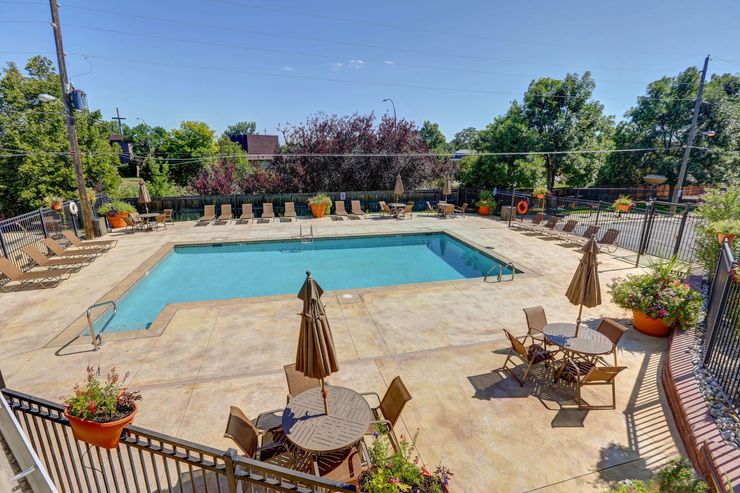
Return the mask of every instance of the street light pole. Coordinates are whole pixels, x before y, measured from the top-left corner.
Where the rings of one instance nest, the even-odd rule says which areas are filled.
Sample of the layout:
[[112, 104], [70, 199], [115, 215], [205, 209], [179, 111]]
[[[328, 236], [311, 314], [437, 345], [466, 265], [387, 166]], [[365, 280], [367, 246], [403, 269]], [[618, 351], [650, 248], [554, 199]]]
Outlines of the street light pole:
[[68, 90], [69, 86], [59, 15], [57, 0], [50, 0], [50, 5], [58, 65], [62, 90], [62, 98], [65, 109], [66, 123], [70, 145], [70, 150], [73, 160], [80, 204], [85, 232], [87, 239], [94, 238], [91, 210], [87, 197], [86, 186], [77, 137], [74, 114]]
[[394, 127], [395, 127], [397, 123], [396, 110], [395, 105], [392, 99], [391, 98], [390, 98], [383, 99], [383, 102], [390, 102], [392, 106], [393, 110], [394, 122]]
[[[677, 180], [672, 199], [672, 203], [678, 203], [681, 195], [681, 191], [686, 173], [687, 166], [696, 132], [697, 121], [699, 113], [709, 61], [710, 58], [708, 54], [704, 61], [703, 69], [701, 75], [700, 84], [693, 111], [691, 125], [687, 139]], [[674, 210], [672, 205], [672, 211]]]

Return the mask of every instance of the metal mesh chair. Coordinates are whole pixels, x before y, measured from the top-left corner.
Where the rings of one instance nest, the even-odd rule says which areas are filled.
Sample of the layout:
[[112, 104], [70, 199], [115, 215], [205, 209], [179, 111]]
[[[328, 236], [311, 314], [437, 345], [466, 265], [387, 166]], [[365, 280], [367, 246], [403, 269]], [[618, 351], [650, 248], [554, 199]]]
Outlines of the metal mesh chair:
[[609, 318], [604, 318], [596, 330], [608, 338], [613, 344], [612, 352], [614, 355], [614, 364], [617, 365], [617, 346], [620, 340], [629, 329], [625, 326]]
[[547, 319], [543, 306], [536, 306], [534, 307], [524, 308], [523, 310], [525, 314], [528, 330], [527, 335], [531, 337], [534, 340], [545, 343], [546, 342], [543, 331], [545, 326], [547, 325]]
[[287, 401], [289, 402], [291, 398], [300, 394], [307, 390], [321, 386], [320, 380], [318, 379], [307, 377], [302, 373], [295, 369], [295, 364], [284, 365], [284, 370], [288, 388], [288, 392]]
[[392, 381], [382, 399], [374, 392], [361, 393], [364, 397], [373, 396], [379, 401], [377, 406], [371, 408], [374, 419], [367, 433], [372, 433], [377, 431], [382, 427], [386, 428], [393, 447], [398, 451], [398, 441], [395, 434], [394, 428], [402, 412], [406, 405], [412, 398], [400, 376], [396, 376]]
[[[504, 329], [504, 332], [510, 342], [511, 346], [509, 353], [502, 367], [503, 370], [509, 373], [523, 386], [533, 366], [553, 360], [555, 352], [547, 350], [538, 344], [533, 343], [526, 346], [526, 341], [529, 335], [520, 338], [516, 338]], [[516, 357], [520, 359], [526, 367], [522, 380], [512, 371], [507, 366], [512, 357]]]

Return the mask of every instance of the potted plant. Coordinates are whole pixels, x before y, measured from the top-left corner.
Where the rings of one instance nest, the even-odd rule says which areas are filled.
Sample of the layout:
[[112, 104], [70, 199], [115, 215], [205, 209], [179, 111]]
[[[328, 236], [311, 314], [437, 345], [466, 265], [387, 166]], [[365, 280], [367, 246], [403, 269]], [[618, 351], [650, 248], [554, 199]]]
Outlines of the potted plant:
[[123, 218], [128, 216], [130, 214], [136, 212], [136, 209], [131, 205], [125, 202], [117, 200], [104, 204], [98, 208], [97, 213], [102, 216], [107, 216], [112, 228], [122, 228], [127, 226]]
[[542, 185], [538, 185], [533, 188], [533, 192], [532, 193], [535, 198], [540, 199], [540, 200], [545, 198], [545, 196], [548, 192], [548, 190], [546, 186]]
[[424, 493], [449, 493], [449, 482], [453, 474], [447, 468], [440, 466], [432, 472], [425, 466], [421, 464], [418, 456], [412, 456], [412, 452], [415, 448], [416, 435], [411, 442], [402, 435], [399, 442], [399, 449], [391, 454], [387, 435], [381, 428], [381, 433], [373, 433], [374, 441], [369, 451], [370, 459], [370, 468], [363, 472], [359, 480], [359, 491], [366, 493], [399, 493], [403, 492]]
[[621, 195], [613, 202], [613, 207], [616, 211], [621, 212], [629, 212], [633, 204], [632, 200], [629, 196], [625, 195]]
[[737, 236], [740, 235], [740, 219], [724, 219], [711, 223], [709, 226], [713, 233], [716, 234], [717, 240], [721, 245], [726, 238], [729, 243], [732, 243]]
[[123, 386], [128, 376], [128, 373], [121, 379], [115, 367], [110, 369], [103, 382], [100, 378], [100, 368], [88, 366], [86, 383], [75, 385], [73, 395], [65, 400], [64, 416], [68, 419], [74, 435], [76, 439], [100, 447], [109, 449], [117, 447], [123, 428], [134, 420], [137, 410], [136, 402], [142, 398], [138, 391], [130, 391]]
[[56, 196], [52, 196], [47, 200], [49, 200], [50, 208], [55, 211], [61, 211], [63, 207], [63, 201], [61, 197]]
[[480, 192], [479, 196], [479, 200], [475, 203], [478, 208], [478, 214], [484, 216], [490, 215], [492, 209], [496, 207], [496, 203], [491, 192], [485, 190]]
[[332, 205], [332, 201], [326, 193], [320, 192], [314, 196], [308, 199], [308, 203], [312, 213], [313, 217], [318, 218], [324, 217], [325, 214], [330, 211]]
[[676, 256], [670, 260], [657, 262], [651, 265], [647, 273], [630, 275], [609, 285], [609, 291], [614, 302], [621, 307], [633, 311], [633, 324], [636, 330], [649, 335], [658, 336], [667, 336], [673, 326], [685, 329], [695, 326], [699, 320], [702, 309], [702, 300], [701, 295], [682, 282], [679, 274], [675, 272]]

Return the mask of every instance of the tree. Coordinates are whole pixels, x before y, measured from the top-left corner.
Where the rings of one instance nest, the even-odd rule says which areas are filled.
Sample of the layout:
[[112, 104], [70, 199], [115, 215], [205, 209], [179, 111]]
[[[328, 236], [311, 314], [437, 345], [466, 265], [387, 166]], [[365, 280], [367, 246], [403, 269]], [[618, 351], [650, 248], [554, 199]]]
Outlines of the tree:
[[[658, 148], [659, 150], [647, 152], [612, 154], [599, 174], [599, 184], [620, 186], [641, 184], [643, 175], [660, 174], [668, 177], [670, 183], [675, 183], [690, 125], [695, 98], [699, 87], [700, 72], [692, 66], [674, 77], [664, 77], [649, 84], [645, 95], [638, 98], [637, 104], [625, 113], [625, 120], [616, 127], [615, 140], [618, 148]], [[692, 149], [687, 171], [688, 182], [704, 183], [726, 183], [740, 178], [740, 115], [740, 76], [729, 74], [715, 75], [707, 82], [697, 122], [697, 136], [693, 145], [707, 149]], [[717, 134], [711, 138], [702, 138], [703, 131], [711, 131]]]
[[239, 182], [237, 168], [235, 164], [230, 162], [220, 162], [207, 168], [201, 169], [195, 177], [191, 180], [190, 187], [193, 191], [199, 195], [229, 195], [239, 193]]
[[214, 139], [215, 133], [206, 123], [195, 121], [183, 121], [179, 128], [171, 129], [161, 147], [161, 154], [157, 157], [166, 157], [171, 165], [171, 174], [176, 183], [183, 186], [188, 185], [191, 179], [197, 175], [201, 170], [213, 162], [213, 157], [218, 149]]
[[152, 126], [142, 123], [132, 127], [124, 126], [124, 141], [132, 144], [133, 152], [133, 156], [131, 160], [132, 167], [128, 172], [129, 176], [139, 176], [143, 165], [148, 156], [155, 156], [162, 153], [162, 146], [168, 137], [168, 131], [160, 126]]
[[476, 148], [479, 136], [478, 130], [473, 127], [467, 127], [456, 133], [450, 144], [454, 151], [466, 149], [471, 150]]
[[228, 137], [232, 135], [245, 135], [252, 134], [256, 133], [256, 123], [253, 121], [242, 121], [229, 125], [226, 129], [223, 134], [224, 136]]
[[[12, 62], [3, 71], [0, 80], [0, 149], [0, 208], [2, 214], [8, 215], [47, 205], [49, 195], [71, 199], [76, 197], [77, 189], [66, 129], [59, 77], [53, 70], [52, 62], [45, 57], [36, 56], [29, 59], [24, 68], [25, 74]], [[103, 120], [100, 111], [81, 111], [76, 113], [77, 133], [87, 185], [95, 187], [97, 191], [109, 192], [117, 188], [120, 183], [120, 177], [117, 170], [118, 151], [109, 145], [111, 124]], [[54, 96], [59, 100], [44, 103], [37, 98], [42, 92]]]
[[441, 131], [438, 124], [425, 120], [419, 132], [420, 136], [430, 151], [441, 153], [446, 153], [450, 151], [449, 145], [444, 134]]

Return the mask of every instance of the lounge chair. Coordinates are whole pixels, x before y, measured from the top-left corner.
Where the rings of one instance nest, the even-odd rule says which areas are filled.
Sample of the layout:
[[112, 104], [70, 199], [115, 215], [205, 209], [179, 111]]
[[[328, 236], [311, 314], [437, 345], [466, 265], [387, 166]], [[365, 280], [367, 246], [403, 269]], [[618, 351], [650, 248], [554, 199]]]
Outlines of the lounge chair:
[[573, 233], [578, 224], [578, 220], [568, 220], [564, 226], [560, 230], [554, 229], [551, 234], [560, 238], [565, 239]]
[[601, 239], [597, 241], [599, 248], [600, 252], [606, 251], [609, 253], [613, 253], [617, 251], [618, 245], [616, 244], [616, 240], [620, 232], [619, 230], [613, 229], [608, 229]]
[[413, 211], [412, 213], [414, 203], [412, 202], [408, 202], [404, 208], [398, 213], [398, 218], [404, 218], [408, 216], [411, 219], [413, 219]]
[[210, 204], [204, 206], [204, 212], [202, 217], [198, 221], [196, 225], [200, 225], [202, 226], [206, 225], [210, 223], [216, 219], [215, 205]]
[[613, 344], [612, 352], [614, 356], [614, 364], [617, 365], [617, 345], [628, 329], [627, 327], [610, 318], [603, 318], [596, 330], [608, 338]]
[[[553, 360], [555, 352], [547, 350], [538, 344], [533, 340], [532, 344], [526, 345], [527, 338], [532, 338], [528, 335], [518, 338], [516, 338], [504, 329], [504, 333], [509, 340], [511, 347], [504, 363], [502, 369], [510, 374], [523, 386], [526, 381], [531, 369], [533, 366]], [[512, 357], [518, 357], [526, 366], [526, 367], [522, 380], [510, 369], [506, 366]]]
[[84, 249], [66, 249], [50, 238], [46, 238], [41, 240], [46, 247], [58, 257], [62, 257], [66, 258], [71, 257], [84, 257], [88, 258], [92, 256], [98, 256], [105, 252], [103, 249], [92, 248]]
[[241, 215], [237, 221], [237, 224], [247, 224], [249, 221], [254, 219], [253, 208], [252, 203], [242, 204], [242, 211]]
[[[12, 282], [17, 282], [18, 284], [10, 287], [18, 289], [30, 284], [36, 284], [43, 288], [55, 287], [59, 282], [70, 277], [72, 270], [63, 268], [24, 272], [19, 269], [4, 257], [0, 257], [0, 272]], [[4, 291], [10, 291], [6, 284], [0, 288]]]
[[552, 216], [548, 220], [544, 225], [534, 226], [532, 227], [532, 231], [541, 235], [549, 235], [555, 228], [559, 221], [559, 218]]
[[165, 216], [165, 221], [174, 224], [173, 213], [173, 209], [165, 209], [164, 208], [163, 213]]
[[98, 248], [103, 248], [107, 251], [116, 246], [117, 244], [117, 240], [89, 240], [83, 241], [78, 237], [72, 231], [66, 230], [62, 234], [73, 246], [81, 249]]
[[543, 306], [534, 306], [536, 307], [523, 308], [525, 315], [528, 329], [527, 336], [530, 336], [533, 340], [546, 345], [546, 339], [544, 336], [544, 328], [547, 324], [547, 319]]
[[335, 202], [335, 214], [333, 215], [333, 219], [338, 220], [343, 220], [349, 216], [346, 210], [344, 201], [339, 200]]
[[573, 236], [568, 239], [576, 243], [583, 244], [587, 243], [591, 238], [596, 236], [601, 227], [593, 225], [589, 225], [583, 233], [582, 235], [578, 236]]
[[231, 204], [221, 204], [221, 213], [218, 217], [215, 222], [216, 225], [221, 225], [226, 224], [233, 219], [233, 216], [231, 208]]
[[321, 386], [320, 380], [314, 378], [306, 377], [303, 373], [296, 371], [295, 364], [284, 365], [284, 371], [288, 388], [287, 402], [290, 402], [291, 398], [296, 396], [307, 390]]
[[289, 219], [291, 221], [294, 219], [298, 220], [297, 219], [297, 215], [295, 210], [295, 206], [294, 202], [285, 202], [284, 207], [284, 217]]
[[[620, 372], [626, 369], [626, 367], [613, 366], [600, 366], [590, 362], [575, 360], [568, 360], [558, 375], [559, 378], [576, 385], [577, 391], [577, 401], [579, 410], [593, 410], [610, 409], [612, 410], [616, 408], [616, 387], [615, 383], [616, 377]], [[612, 388], [612, 399], [611, 404], [601, 405], [588, 405], [582, 398], [582, 388], [586, 386], [592, 386], [595, 385], [610, 385]]]
[[537, 213], [532, 219], [531, 221], [527, 221], [515, 222], [513, 223], [519, 228], [527, 230], [531, 230], [535, 227], [539, 226], [542, 221], [543, 221], [545, 217], [543, 213]]
[[365, 214], [362, 208], [359, 200], [351, 200], [351, 210], [350, 219], [359, 219], [364, 218]]
[[455, 207], [455, 213], [464, 214], [466, 211], [468, 207], [468, 203], [464, 203], [461, 207]]
[[405, 406], [412, 398], [408, 390], [402, 381], [400, 376], [396, 376], [392, 381], [382, 399], [374, 392], [361, 393], [367, 400], [367, 397], [374, 397], [377, 402], [376, 407], [371, 402], [371, 409], [374, 420], [371, 424], [366, 434], [371, 434], [377, 431], [379, 426], [384, 426], [387, 430], [393, 446], [395, 450], [398, 450], [398, 441], [395, 435], [394, 428]]
[[22, 252], [32, 259], [38, 266], [46, 268], [67, 268], [71, 270], [77, 271], [82, 267], [90, 263], [96, 257], [69, 257], [65, 258], [55, 257], [50, 257], [44, 254], [33, 245], [28, 245], [22, 249]]
[[266, 220], [265, 222], [269, 222], [270, 219], [274, 219], [275, 217], [273, 209], [273, 204], [271, 203], [263, 203], [263, 211], [260, 220], [260, 222], [264, 222], [262, 220]]

